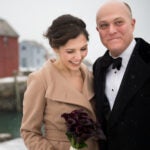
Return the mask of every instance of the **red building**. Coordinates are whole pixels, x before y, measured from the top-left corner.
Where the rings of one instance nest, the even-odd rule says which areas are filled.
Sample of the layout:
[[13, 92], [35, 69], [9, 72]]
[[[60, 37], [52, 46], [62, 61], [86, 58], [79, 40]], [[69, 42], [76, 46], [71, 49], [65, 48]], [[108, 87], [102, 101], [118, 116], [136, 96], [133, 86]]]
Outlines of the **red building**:
[[0, 20], [0, 78], [5, 77], [12, 76], [15, 70], [16, 71], [17, 71], [19, 67], [19, 48], [18, 39], [19, 35], [16, 32], [5, 20], [1, 19]]

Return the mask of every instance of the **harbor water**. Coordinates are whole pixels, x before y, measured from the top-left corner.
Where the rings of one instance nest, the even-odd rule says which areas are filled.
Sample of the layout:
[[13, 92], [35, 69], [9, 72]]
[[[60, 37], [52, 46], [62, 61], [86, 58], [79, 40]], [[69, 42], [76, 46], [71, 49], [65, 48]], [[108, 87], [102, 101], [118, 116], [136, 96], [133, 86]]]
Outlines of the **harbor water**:
[[7, 141], [1, 142], [0, 143], [0, 150], [27, 150], [27, 148], [26, 148], [22, 139], [20, 136], [20, 129], [22, 117], [22, 113], [18, 112], [0, 112], [0, 133], [7, 133], [11, 134], [13, 139]]
[[7, 133], [11, 134], [13, 138], [17, 138], [20, 137], [20, 128], [22, 116], [22, 113], [20, 112], [0, 112], [0, 133]]

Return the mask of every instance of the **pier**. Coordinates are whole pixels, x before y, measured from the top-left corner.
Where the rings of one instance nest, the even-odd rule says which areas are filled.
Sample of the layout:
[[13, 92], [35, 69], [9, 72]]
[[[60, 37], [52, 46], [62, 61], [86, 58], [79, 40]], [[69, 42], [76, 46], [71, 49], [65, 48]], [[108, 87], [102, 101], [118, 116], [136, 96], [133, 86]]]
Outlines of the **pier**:
[[27, 76], [13, 76], [15, 77], [0, 78], [0, 111], [15, 111], [13, 110], [21, 111], [22, 109], [22, 103], [24, 92], [26, 88], [26, 84]]

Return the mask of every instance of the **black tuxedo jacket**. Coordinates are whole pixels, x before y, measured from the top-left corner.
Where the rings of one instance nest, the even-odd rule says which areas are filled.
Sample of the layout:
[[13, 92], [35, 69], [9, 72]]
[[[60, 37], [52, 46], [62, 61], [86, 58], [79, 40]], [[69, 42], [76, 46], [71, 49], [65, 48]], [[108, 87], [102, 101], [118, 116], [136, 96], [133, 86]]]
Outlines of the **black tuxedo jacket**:
[[118, 92], [112, 111], [105, 111], [104, 106], [106, 102], [103, 100], [107, 100], [104, 93], [105, 85], [105, 73], [102, 68], [102, 60], [103, 56], [96, 60], [93, 66], [94, 81], [94, 85], [96, 104], [96, 110], [97, 116], [99, 120], [102, 125], [102, 128], [107, 137], [106, 141], [100, 141], [100, 150], [141, 150], [150, 149], [150, 44], [140, 38], [136, 38], [136, 45], [130, 59]]

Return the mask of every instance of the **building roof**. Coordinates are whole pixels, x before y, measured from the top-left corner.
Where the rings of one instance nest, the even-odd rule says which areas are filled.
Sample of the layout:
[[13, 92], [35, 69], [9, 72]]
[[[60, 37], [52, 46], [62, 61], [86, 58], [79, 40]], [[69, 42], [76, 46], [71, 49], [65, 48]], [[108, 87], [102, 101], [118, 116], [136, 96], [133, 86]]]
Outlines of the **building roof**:
[[36, 41], [32, 40], [22, 40], [24, 41], [20, 42], [20, 46], [23, 45], [28, 45], [28, 46], [40, 49], [44, 50], [47, 54], [49, 54], [49, 50], [44, 46], [40, 43]]
[[32, 40], [24, 40], [20, 43], [25, 43], [29, 45], [40, 47], [44, 47], [44, 46], [36, 41]]
[[30, 40], [22, 40], [24, 41], [20, 42], [21, 46], [23, 44], [25, 44], [35, 47], [41, 48], [45, 50], [47, 50], [42, 44], [37, 42], [38, 41]]
[[0, 18], [0, 36], [5, 36], [14, 37], [18, 37], [19, 36], [17, 32], [7, 23], [8, 22]]

